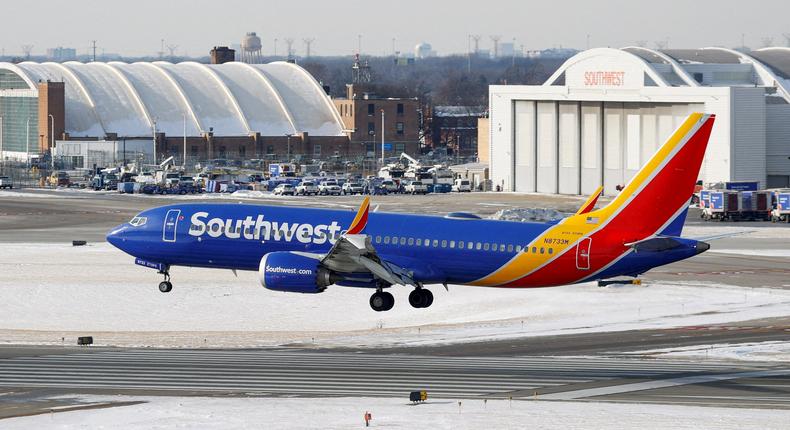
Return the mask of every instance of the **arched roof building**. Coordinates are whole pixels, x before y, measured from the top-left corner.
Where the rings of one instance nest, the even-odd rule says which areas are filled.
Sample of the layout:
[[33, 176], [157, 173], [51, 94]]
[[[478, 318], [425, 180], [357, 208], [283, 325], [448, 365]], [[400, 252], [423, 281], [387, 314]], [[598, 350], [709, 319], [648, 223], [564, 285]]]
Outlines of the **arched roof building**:
[[610, 196], [633, 175], [690, 112], [703, 111], [717, 115], [700, 179], [708, 183], [728, 181], [757, 181], [764, 187], [790, 187], [790, 48], [768, 48], [747, 52], [718, 47], [658, 50], [631, 46], [620, 49], [600, 48], [583, 51], [570, 58], [542, 85], [490, 86], [490, 169], [493, 181], [507, 190], [569, 194], [588, 194], [601, 184]]
[[38, 63], [25, 62], [17, 64], [0, 63], [0, 87], [0, 92], [10, 90], [36, 97], [38, 82], [56, 81], [65, 83], [65, 131], [72, 137], [102, 137], [111, 133], [121, 136], [150, 136], [153, 130], [171, 136], [188, 136], [200, 136], [211, 129], [218, 136], [248, 136], [258, 133], [263, 136], [280, 136], [305, 132], [317, 136], [343, 136], [342, 122], [333, 104], [322, 88], [306, 70], [292, 63], [246, 64], [236, 62], [214, 65], [186, 62], [175, 64], [164, 62], [143, 63], [95, 62]]

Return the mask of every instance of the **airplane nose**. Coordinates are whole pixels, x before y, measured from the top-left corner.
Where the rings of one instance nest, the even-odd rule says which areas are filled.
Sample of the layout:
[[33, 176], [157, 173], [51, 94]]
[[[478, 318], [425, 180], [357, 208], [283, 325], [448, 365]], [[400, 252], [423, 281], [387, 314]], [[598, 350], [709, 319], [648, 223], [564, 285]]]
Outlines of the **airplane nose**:
[[123, 232], [125, 229], [123, 225], [119, 225], [112, 229], [106, 236], [106, 241], [111, 244], [117, 248], [122, 249], [122, 245], [124, 238]]
[[710, 249], [710, 244], [709, 244], [705, 242], [698, 241], [695, 246], [696, 253], [697, 255], [702, 253]]

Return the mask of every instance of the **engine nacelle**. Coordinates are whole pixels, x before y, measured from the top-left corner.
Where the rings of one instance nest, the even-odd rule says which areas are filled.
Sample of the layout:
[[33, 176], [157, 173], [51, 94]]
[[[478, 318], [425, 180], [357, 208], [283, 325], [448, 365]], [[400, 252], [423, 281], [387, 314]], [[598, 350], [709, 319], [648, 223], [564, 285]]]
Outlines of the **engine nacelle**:
[[271, 252], [262, 257], [259, 267], [259, 278], [262, 286], [270, 290], [301, 293], [319, 293], [324, 291], [328, 285], [333, 284], [335, 280], [330, 271], [320, 266], [318, 260], [288, 252]]

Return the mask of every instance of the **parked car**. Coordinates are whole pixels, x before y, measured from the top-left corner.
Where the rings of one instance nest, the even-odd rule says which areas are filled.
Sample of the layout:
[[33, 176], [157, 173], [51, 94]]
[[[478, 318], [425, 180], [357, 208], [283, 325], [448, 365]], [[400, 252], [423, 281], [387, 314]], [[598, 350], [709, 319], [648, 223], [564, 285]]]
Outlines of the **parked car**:
[[363, 194], [363, 185], [358, 182], [345, 182], [342, 187], [342, 194], [346, 195], [351, 194]]
[[295, 193], [295, 188], [292, 184], [283, 183], [278, 185], [277, 185], [273, 191], [274, 196], [275, 195], [289, 195], [293, 196]]
[[319, 194], [324, 195], [341, 195], [341, 188], [335, 180], [327, 180], [322, 182], [319, 186]]
[[296, 195], [316, 195], [319, 191], [319, 187], [312, 181], [302, 181], [296, 188]]
[[453, 184], [452, 189], [453, 192], [471, 192], [471, 182], [467, 179], [456, 179]]
[[59, 171], [55, 171], [49, 176], [48, 181], [49, 185], [54, 186], [63, 186], [68, 187], [70, 184], [70, 177], [67, 172]]
[[0, 189], [4, 189], [8, 188], [9, 189], [13, 189], [13, 183], [10, 177], [6, 176], [0, 176]]
[[427, 185], [420, 181], [411, 181], [405, 188], [405, 193], [416, 194], [427, 194], [428, 190]]

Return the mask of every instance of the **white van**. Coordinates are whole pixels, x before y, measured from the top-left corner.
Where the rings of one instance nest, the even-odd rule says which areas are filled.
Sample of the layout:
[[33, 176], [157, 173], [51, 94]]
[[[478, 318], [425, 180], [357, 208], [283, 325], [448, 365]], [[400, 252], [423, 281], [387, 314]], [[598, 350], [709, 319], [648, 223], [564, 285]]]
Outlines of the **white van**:
[[453, 184], [452, 189], [453, 192], [470, 192], [472, 191], [471, 187], [471, 183], [470, 180], [466, 179], [456, 179]]

